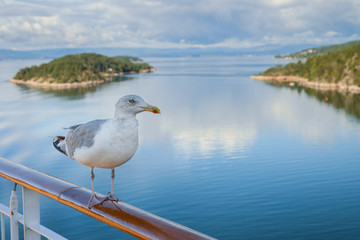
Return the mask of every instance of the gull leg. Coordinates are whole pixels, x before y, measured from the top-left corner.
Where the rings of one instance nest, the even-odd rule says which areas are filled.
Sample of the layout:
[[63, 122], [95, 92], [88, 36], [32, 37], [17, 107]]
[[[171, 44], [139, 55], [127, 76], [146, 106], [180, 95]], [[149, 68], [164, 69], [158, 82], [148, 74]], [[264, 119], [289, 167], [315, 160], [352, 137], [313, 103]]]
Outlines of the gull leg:
[[94, 181], [95, 175], [93, 171], [93, 167], [91, 167], [90, 178], [91, 178], [92, 194], [88, 202], [87, 206], [90, 210], [92, 206], [96, 204], [97, 203], [93, 203], [93, 199], [95, 198], [94, 187]]
[[94, 181], [95, 175], [93, 171], [93, 169], [95, 168], [91, 167], [91, 171], [90, 175], [91, 179], [92, 193], [92, 194], [88, 202], [87, 206], [90, 210], [91, 208], [92, 207], [97, 204], [101, 204], [106, 198], [96, 196], [95, 192], [94, 191]]
[[95, 175], [93, 171], [93, 169], [95, 168], [91, 167], [91, 171], [90, 175], [91, 179], [92, 192], [92, 196], [95, 195], [94, 192], [94, 181]]
[[115, 169], [113, 169], [115, 168], [111, 169], [111, 193], [113, 196], [114, 190], [114, 185], [115, 173]]
[[115, 201], [119, 201], [119, 200], [114, 194], [114, 185], [115, 173], [115, 169], [113, 169], [115, 168], [111, 169], [111, 194], [110, 192], [106, 199], [107, 200]]

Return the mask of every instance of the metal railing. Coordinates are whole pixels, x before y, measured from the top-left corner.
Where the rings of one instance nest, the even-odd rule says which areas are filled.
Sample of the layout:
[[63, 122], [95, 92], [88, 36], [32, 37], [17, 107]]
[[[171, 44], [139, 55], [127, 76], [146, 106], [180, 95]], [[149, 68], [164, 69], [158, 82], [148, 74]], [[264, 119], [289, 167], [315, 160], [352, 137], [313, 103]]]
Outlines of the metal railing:
[[[67, 239], [54, 232], [40, 224], [40, 210], [39, 193], [66, 205], [109, 225], [129, 234], [141, 239], [215, 239], [209, 236], [149, 213], [123, 202], [106, 201], [101, 204], [95, 205], [90, 209], [86, 207], [91, 194], [90, 190], [63, 180], [29, 168], [20, 164], [1, 158], [0, 159], [0, 176], [15, 183], [15, 187], [12, 191], [10, 199], [10, 208], [0, 203], [1, 223], [1, 239], [5, 240], [5, 233], [4, 216], [10, 217], [10, 229], [11, 239], [19, 239], [19, 223], [23, 224], [24, 228], [24, 239], [39, 239], [43, 236], [49, 239]], [[22, 185], [23, 191], [23, 215], [17, 212], [17, 207], [16, 184]]]

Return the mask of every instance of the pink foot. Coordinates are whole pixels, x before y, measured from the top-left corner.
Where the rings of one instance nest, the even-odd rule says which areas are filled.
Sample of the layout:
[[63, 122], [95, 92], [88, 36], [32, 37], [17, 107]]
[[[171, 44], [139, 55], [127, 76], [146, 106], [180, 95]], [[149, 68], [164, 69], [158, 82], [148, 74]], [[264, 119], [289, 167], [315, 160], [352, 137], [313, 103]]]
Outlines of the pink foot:
[[95, 195], [97, 194], [92, 194], [87, 205], [87, 206], [90, 210], [94, 205], [101, 204], [108, 198], [106, 197], [100, 197]]
[[103, 202], [108, 200], [110, 201], [113, 201], [118, 202], [119, 200], [114, 194], [110, 193], [109, 193], [107, 197], [105, 197], [105, 199], [100, 203], [104, 203]]

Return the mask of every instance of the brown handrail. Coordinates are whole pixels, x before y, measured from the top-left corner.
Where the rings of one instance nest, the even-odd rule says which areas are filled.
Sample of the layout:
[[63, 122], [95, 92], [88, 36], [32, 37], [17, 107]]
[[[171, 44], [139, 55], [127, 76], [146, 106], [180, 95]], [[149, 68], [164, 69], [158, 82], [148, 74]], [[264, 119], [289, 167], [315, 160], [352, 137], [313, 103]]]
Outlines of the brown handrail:
[[208, 236], [168, 220], [164, 219], [123, 202], [106, 201], [102, 204], [94, 205], [91, 210], [86, 207], [91, 194], [90, 190], [74, 184], [30, 168], [0, 157], [0, 176], [53, 199], [75, 209], [122, 231], [141, 239], [215, 239]]

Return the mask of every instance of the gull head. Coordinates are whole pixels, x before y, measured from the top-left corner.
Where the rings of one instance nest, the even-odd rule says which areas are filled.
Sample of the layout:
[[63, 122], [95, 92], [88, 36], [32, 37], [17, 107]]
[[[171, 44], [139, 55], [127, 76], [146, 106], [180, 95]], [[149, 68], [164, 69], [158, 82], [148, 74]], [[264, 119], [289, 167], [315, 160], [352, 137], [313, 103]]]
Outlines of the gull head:
[[158, 114], [160, 114], [160, 109], [145, 102], [140, 96], [134, 95], [127, 95], [121, 98], [120, 98], [116, 104], [116, 110], [115, 115], [120, 114], [126, 114], [135, 115], [141, 112], [146, 111], [152, 112]]

